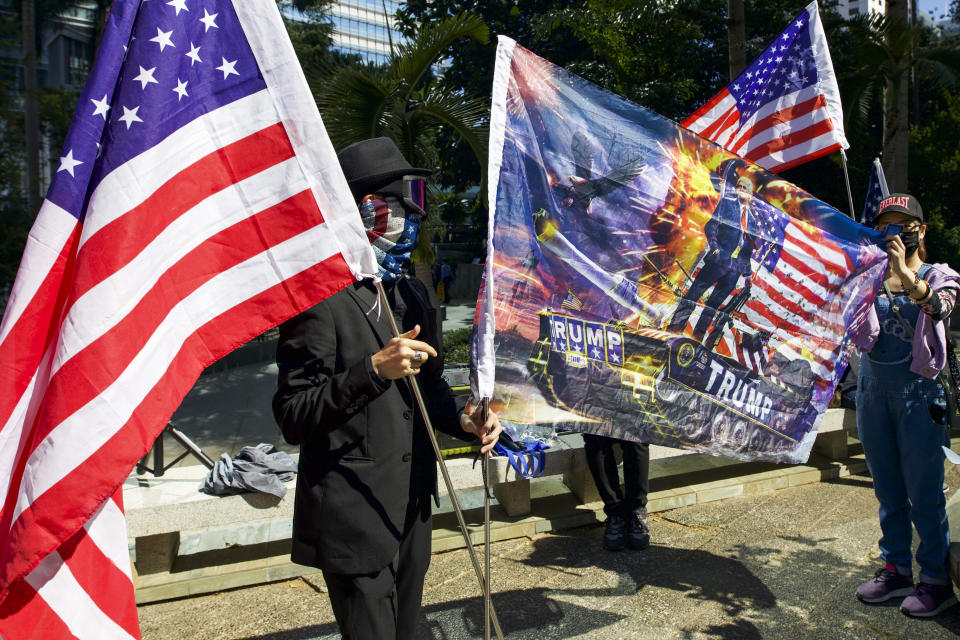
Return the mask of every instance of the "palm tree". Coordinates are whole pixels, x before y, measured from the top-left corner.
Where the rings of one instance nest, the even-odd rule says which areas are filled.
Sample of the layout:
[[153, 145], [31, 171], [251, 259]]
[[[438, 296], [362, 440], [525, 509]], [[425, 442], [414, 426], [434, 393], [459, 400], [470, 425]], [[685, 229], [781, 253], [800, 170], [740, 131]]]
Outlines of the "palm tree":
[[909, 137], [909, 72], [914, 66], [920, 74], [934, 82], [950, 86], [955, 84], [960, 67], [960, 50], [946, 46], [919, 46], [922, 28], [909, 25], [903, 17], [889, 16], [861, 17], [851, 20], [850, 25], [854, 50], [853, 67], [842, 83], [849, 98], [844, 101], [854, 106], [847, 113], [847, 128], [856, 128], [864, 123], [872, 107], [882, 100], [883, 129], [883, 157], [884, 171], [892, 190], [905, 191], [908, 187], [907, 161]]
[[340, 148], [356, 141], [381, 136], [392, 138], [413, 166], [433, 167], [437, 164], [437, 153], [432, 144], [441, 125], [450, 127], [468, 144], [480, 163], [481, 171], [485, 172], [489, 103], [448, 86], [432, 70], [455, 40], [468, 37], [485, 44], [489, 36], [487, 26], [475, 15], [462, 14], [423, 26], [411, 42], [397, 46], [389, 64], [384, 66], [367, 65], [343, 66], [337, 69], [306, 69], [306, 75], [314, 88], [327, 130], [335, 147]]

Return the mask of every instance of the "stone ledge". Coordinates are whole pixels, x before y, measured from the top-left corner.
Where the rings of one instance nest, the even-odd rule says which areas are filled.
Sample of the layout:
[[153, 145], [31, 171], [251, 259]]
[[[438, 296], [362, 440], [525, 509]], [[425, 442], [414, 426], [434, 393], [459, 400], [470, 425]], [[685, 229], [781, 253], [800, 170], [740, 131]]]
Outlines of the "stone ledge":
[[[124, 500], [127, 517], [128, 536], [133, 538], [164, 533], [227, 527], [235, 523], [253, 524], [267, 529], [273, 522], [292, 518], [294, 480], [287, 483], [288, 493], [282, 500], [265, 494], [248, 493], [231, 496], [209, 496], [198, 491], [206, 471], [202, 466], [173, 467], [161, 478], [131, 475], [124, 484]], [[588, 475], [582, 449], [582, 437], [578, 434], [561, 436], [561, 442], [547, 451], [544, 476], [566, 475], [569, 487], [589, 502], [596, 498], [590, 490], [591, 481], [588, 477], [578, 478], [575, 474]], [[668, 472], [662, 475], [679, 475], [679, 468], [688, 466], [694, 458], [700, 466], [728, 466], [732, 464], [764, 464], [760, 463], [739, 463], [723, 458], [715, 458], [690, 451], [651, 445], [651, 478], [656, 478], [658, 466]], [[510, 511], [517, 516], [529, 509], [529, 483], [517, 475], [505, 458], [497, 457], [490, 460], [491, 481], [495, 484], [515, 483], [499, 490], [505, 501], [527, 506], [525, 511]], [[846, 457], [846, 441], [840, 447], [837, 438], [855, 428], [855, 415], [853, 411], [841, 409], [827, 410], [819, 432], [832, 439], [831, 451], [837, 453], [842, 449], [844, 455], [827, 457]], [[447, 466], [456, 491], [462, 492], [480, 489], [482, 485], [481, 476], [470, 457], [447, 460]], [[442, 480], [438, 484], [441, 496], [448, 494]], [[826, 453], [814, 448], [815, 453]]]
[[[809, 464], [792, 466], [774, 465], [771, 470], [759, 462], [733, 466], [739, 473], [730, 476], [731, 468], [717, 467], [706, 470], [716, 477], [685, 486], [657, 488], [648, 495], [648, 511], [655, 512], [751, 493], [773, 490], [865, 472], [866, 466], [862, 453], [838, 462], [814, 455]], [[197, 562], [177, 561], [184, 569], [136, 576], [136, 596], [138, 604], [194, 595], [254, 584], [287, 579], [316, 572], [314, 568], [293, 564], [285, 554], [205, 567], [193, 567]], [[603, 519], [602, 502], [583, 504], [572, 494], [557, 494], [534, 500], [533, 514], [511, 518], [500, 506], [491, 506], [491, 540], [495, 542], [518, 537], [535, 537], [546, 532], [595, 524]], [[465, 544], [453, 513], [444, 513], [434, 516], [433, 553], [463, 548]], [[482, 509], [471, 509], [464, 512], [472, 543], [482, 552]], [[280, 547], [277, 541], [265, 549], [274, 550]]]

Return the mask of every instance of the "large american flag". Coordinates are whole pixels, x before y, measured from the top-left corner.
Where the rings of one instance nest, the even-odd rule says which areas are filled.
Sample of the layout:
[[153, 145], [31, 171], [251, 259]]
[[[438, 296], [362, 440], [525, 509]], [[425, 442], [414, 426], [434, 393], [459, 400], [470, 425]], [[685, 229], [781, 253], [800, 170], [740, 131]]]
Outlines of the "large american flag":
[[148, 449], [204, 367], [239, 345], [361, 277], [376, 273], [376, 265], [357, 211], [273, 0], [149, 0], [116, 0], [106, 26], [97, 59], [83, 93], [54, 178], [30, 235], [0, 330], [0, 594], [0, 635], [7, 637], [139, 638], [119, 486], [135, 463]]
[[764, 52], [737, 78], [681, 123], [685, 127], [723, 146], [727, 149], [771, 171], [779, 172], [832, 152], [850, 147], [844, 136], [840, 96], [816, 0], [805, 8]]

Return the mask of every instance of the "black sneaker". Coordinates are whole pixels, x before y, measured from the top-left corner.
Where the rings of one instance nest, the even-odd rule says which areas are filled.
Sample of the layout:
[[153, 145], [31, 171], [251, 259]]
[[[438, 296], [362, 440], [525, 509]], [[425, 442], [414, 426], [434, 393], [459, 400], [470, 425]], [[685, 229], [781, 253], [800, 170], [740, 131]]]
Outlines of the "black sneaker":
[[627, 543], [627, 522], [621, 515], [610, 515], [607, 519], [605, 525], [605, 531], [603, 539], [605, 549], [609, 551], [619, 551], [624, 549]]
[[628, 535], [627, 535], [629, 547], [634, 550], [642, 550], [648, 548], [650, 541], [650, 537], [646, 509], [642, 509], [632, 513], [628, 520]]

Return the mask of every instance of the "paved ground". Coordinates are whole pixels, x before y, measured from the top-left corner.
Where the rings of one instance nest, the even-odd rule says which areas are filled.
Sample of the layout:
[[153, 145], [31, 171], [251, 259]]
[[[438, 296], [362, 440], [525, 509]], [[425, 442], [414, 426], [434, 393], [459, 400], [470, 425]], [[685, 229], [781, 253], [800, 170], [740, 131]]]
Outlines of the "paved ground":
[[[955, 609], [934, 620], [910, 620], [893, 607], [861, 605], [852, 595], [857, 584], [870, 576], [877, 565], [876, 542], [879, 532], [870, 477], [854, 476], [839, 480], [702, 504], [656, 514], [651, 519], [653, 545], [644, 552], [605, 553], [600, 547], [600, 526], [502, 542], [492, 546], [494, 601], [506, 638], [540, 640], [559, 638], [666, 639], [922, 639], [953, 638], [960, 633], [960, 610]], [[196, 638], [283, 640], [338, 638], [320, 574], [300, 579], [140, 607], [140, 617], [144, 640]], [[482, 604], [471, 566], [464, 550], [434, 555], [424, 597], [424, 618], [418, 638], [453, 640], [483, 637]], [[958, 473], [951, 468], [947, 475], [951, 495], [958, 487]]]

